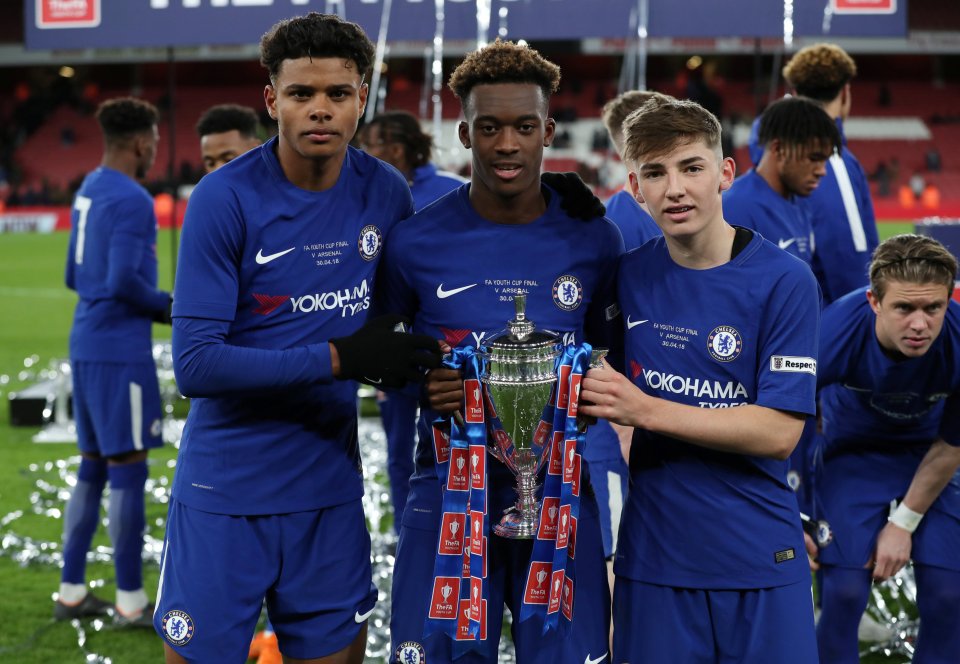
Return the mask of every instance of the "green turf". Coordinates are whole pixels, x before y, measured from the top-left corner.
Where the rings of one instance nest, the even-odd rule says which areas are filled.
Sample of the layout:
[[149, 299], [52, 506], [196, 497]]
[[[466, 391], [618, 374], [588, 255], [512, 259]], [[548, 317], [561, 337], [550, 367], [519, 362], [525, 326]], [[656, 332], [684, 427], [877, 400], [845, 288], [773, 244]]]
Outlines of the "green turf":
[[885, 221], [878, 224], [879, 237], [881, 241], [898, 234], [913, 233], [916, 225], [911, 221], [902, 220], [900, 221]]
[[[21, 509], [27, 515], [0, 529], [0, 535], [10, 532], [40, 541], [60, 542], [60, 518], [31, 512], [38, 479], [48, 478], [59, 483], [55, 473], [29, 470], [30, 466], [77, 455], [74, 444], [36, 445], [30, 440], [36, 429], [10, 427], [7, 394], [31, 382], [38, 368], [45, 368], [54, 359], [67, 357], [69, 330], [76, 298], [62, 283], [68, 234], [57, 233], [50, 235], [26, 234], [0, 234], [0, 341], [0, 479], [0, 517]], [[77, 631], [71, 625], [51, 623], [52, 596], [59, 582], [59, 571], [49, 565], [31, 564], [22, 566], [0, 553], [0, 658], [20, 664], [81, 663], [88, 660], [78, 645]], [[114, 664], [147, 664], [163, 662], [162, 645], [151, 631], [93, 630], [86, 625], [86, 650], [110, 657]], [[114, 597], [112, 565], [93, 562], [88, 569], [88, 579], [102, 579], [108, 583], [97, 592], [108, 598]], [[164, 236], [158, 244], [161, 286], [171, 288], [169, 240]], [[175, 457], [175, 450], [168, 448], [151, 455], [151, 477], [169, 474], [165, 463]], [[148, 508], [148, 533], [162, 539], [162, 531], [154, 524], [166, 511], [163, 505], [153, 504]], [[145, 569], [145, 586], [152, 597], [157, 582], [158, 568], [150, 564]], [[110, 545], [102, 527], [94, 545]], [[169, 328], [156, 327], [155, 338], [169, 338]]]
[[[0, 526], [0, 537], [9, 532], [43, 541], [59, 542], [60, 522], [58, 517], [31, 513], [31, 495], [38, 491], [38, 478], [56, 479], [53, 473], [30, 470], [31, 465], [70, 457], [76, 453], [73, 445], [35, 445], [30, 440], [36, 430], [10, 427], [7, 393], [30, 382], [31, 374], [56, 358], [66, 358], [68, 334], [76, 297], [63, 286], [63, 269], [68, 237], [64, 232], [50, 235], [0, 235], [0, 330], [0, 514], [0, 518], [19, 509], [28, 514], [7, 526]], [[0, 552], [0, 658], [20, 664], [80, 664], [88, 660], [77, 644], [77, 633], [69, 624], [51, 624], [52, 596], [59, 582], [58, 570], [44, 564], [20, 565]], [[163, 661], [160, 640], [148, 631], [93, 631], [87, 628], [86, 650], [109, 657], [114, 664], [159, 664]], [[171, 288], [169, 234], [162, 233], [158, 243], [161, 287]], [[151, 453], [151, 478], [169, 475], [167, 464], [175, 455], [170, 447]], [[103, 564], [92, 564], [87, 577], [108, 582], [100, 591], [106, 597], [113, 597], [111, 566]], [[155, 521], [166, 513], [164, 506], [152, 503], [148, 509], [148, 528], [152, 537], [163, 537]], [[881, 238], [913, 229], [912, 223], [880, 223]], [[158, 571], [155, 565], [145, 566], [145, 586], [153, 597]], [[863, 661], [875, 664], [902, 661], [880, 656]], [[169, 329], [157, 326], [154, 331], [155, 338], [169, 338]], [[108, 545], [106, 535], [101, 528], [95, 543]], [[24, 367], [24, 358], [32, 358], [33, 366]], [[21, 381], [20, 372], [28, 372]]]

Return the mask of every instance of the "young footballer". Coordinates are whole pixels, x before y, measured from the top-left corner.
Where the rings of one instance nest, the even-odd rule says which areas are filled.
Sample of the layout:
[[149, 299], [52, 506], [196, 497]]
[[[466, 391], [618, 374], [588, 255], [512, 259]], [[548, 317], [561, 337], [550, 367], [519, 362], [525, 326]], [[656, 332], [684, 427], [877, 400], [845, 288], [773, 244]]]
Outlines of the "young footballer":
[[[602, 206], [579, 217], [563, 211], [555, 186], [541, 186], [540, 170], [544, 149], [554, 140], [555, 122], [548, 114], [549, 98], [559, 85], [560, 69], [529, 47], [499, 41], [470, 54], [455, 70], [448, 84], [461, 101], [465, 118], [458, 129], [461, 143], [472, 152], [472, 180], [396, 227], [389, 237], [380, 278], [383, 308], [413, 317], [415, 331], [442, 339], [452, 348], [481, 347], [514, 316], [514, 294], [526, 293], [526, 314], [539, 328], [555, 331], [568, 343], [603, 338], [604, 328], [617, 327], [612, 275], [623, 245], [617, 228], [602, 216]], [[478, 636], [461, 639], [459, 601], [434, 573], [439, 556], [453, 555], [458, 578], [463, 556], [459, 513], [442, 511], [445, 494], [437, 468], [450, 454], [443, 431], [430, 426], [459, 408], [464, 396], [463, 379], [455, 369], [431, 371], [419, 424], [417, 466], [403, 518], [393, 582], [391, 630], [392, 646], [391, 662], [497, 662], [504, 606], [510, 609], [518, 663], [608, 661], [609, 595], [596, 505], [589, 490], [583, 491], [575, 550], [576, 582], [570, 604], [563, 611], [573, 616], [568, 634], [562, 639], [554, 629], [544, 634], [544, 617], [535, 615], [521, 620], [531, 594], [527, 585], [534, 541], [502, 538], [491, 531], [486, 546], [483, 580], [490, 595], [477, 606]], [[481, 514], [471, 514], [471, 523], [496, 522], [516, 498], [514, 476], [494, 458], [481, 454], [473, 463], [485, 463], [489, 477], [488, 502]], [[449, 623], [449, 629], [428, 633], [431, 624]], [[482, 540], [472, 537], [471, 546], [480, 550]], [[538, 587], [548, 588], [545, 572]]]
[[154, 162], [158, 140], [158, 112], [154, 106], [136, 98], [106, 100], [95, 113], [104, 137], [104, 155], [100, 166], [86, 176], [74, 200], [65, 282], [79, 296], [70, 337], [74, 412], [81, 458], [77, 481], [65, 510], [62, 579], [53, 615], [58, 621], [106, 613], [111, 604], [92, 595], [84, 584], [86, 557], [98, 523], [102, 491], [109, 482], [108, 529], [113, 545], [117, 588], [115, 609], [117, 622], [149, 627], [152, 609], [142, 585], [142, 553], [145, 524], [144, 487], [148, 474], [146, 461], [149, 449], [162, 446], [161, 401], [151, 342], [151, 323], [170, 321], [170, 294], [157, 288], [156, 221], [151, 195], [136, 181], [144, 178]]
[[826, 165], [830, 156], [842, 147], [839, 133], [832, 119], [815, 103], [799, 98], [785, 98], [772, 103], [760, 117], [759, 142], [765, 150], [758, 165], [737, 179], [723, 197], [724, 215], [734, 223], [758, 231], [781, 248], [809, 263], [813, 261], [814, 239], [808, 211], [801, 204], [801, 199], [808, 197], [815, 191], [826, 172]]
[[805, 417], [814, 413], [819, 293], [810, 269], [753, 231], [726, 223], [720, 197], [733, 181], [734, 161], [721, 157], [719, 121], [705, 109], [690, 101], [650, 100], [624, 122], [625, 150], [634, 195], [647, 206], [664, 235], [625, 255], [617, 272], [618, 297], [624, 322], [627, 376], [609, 368], [590, 370], [581, 385], [582, 412], [636, 428], [630, 459], [631, 487], [623, 517], [615, 564], [613, 662], [782, 662], [804, 664], [817, 661], [810, 579], [796, 500], [786, 480], [786, 460], [798, 441]]
[[[662, 235], [659, 228], [641, 204], [633, 197], [628, 180], [620, 191], [614, 194], [606, 203], [606, 216], [617, 224], [624, 239], [625, 247], [628, 251], [641, 245], [653, 238]], [[648, 91], [638, 91], [634, 90], [623, 93], [604, 105], [601, 116], [609, 137], [622, 162], [624, 151], [623, 122], [630, 114], [659, 93]]]
[[234, 104], [223, 104], [214, 106], [205, 111], [197, 123], [196, 130], [200, 140], [201, 155], [205, 172], [209, 173], [231, 161], [261, 143], [256, 131], [260, 122], [253, 108]]
[[[843, 129], [852, 107], [852, 81], [857, 71], [855, 62], [842, 48], [834, 44], [817, 43], [798, 50], [783, 69], [783, 76], [792, 92], [821, 106], [837, 125], [843, 145], [839, 152], [830, 156], [820, 186], [800, 203], [809, 213], [816, 244], [812, 259], [812, 267], [821, 287], [825, 303], [830, 303], [850, 291], [867, 285], [870, 258], [879, 241], [869, 184], [862, 166], [847, 147]], [[756, 139], [759, 119], [754, 122], [750, 143], [751, 160], [758, 165], [764, 148]]]
[[423, 130], [418, 119], [406, 111], [392, 111], [379, 114], [363, 127], [361, 134], [361, 148], [370, 154], [394, 166], [404, 175], [410, 187], [416, 211], [463, 184], [466, 180], [459, 175], [438, 169], [431, 161], [433, 146], [433, 138]]
[[960, 462], [960, 305], [950, 300], [958, 261], [944, 246], [929, 237], [902, 234], [879, 244], [870, 266], [870, 288], [853, 291], [824, 310], [818, 382], [825, 442], [816, 492], [820, 513], [832, 526], [835, 541], [820, 551], [822, 614], [817, 629], [821, 661], [842, 664], [858, 662], [858, 623], [869, 598], [871, 582], [888, 579], [913, 559], [921, 627], [913, 661], [922, 664], [955, 662], [960, 651], [960, 484], [957, 473]]
[[261, 60], [271, 79], [264, 91], [266, 107], [279, 126], [279, 135], [206, 176], [193, 192], [185, 219], [175, 293], [173, 345], [178, 386], [193, 400], [180, 451], [170, 507], [154, 625], [165, 641], [167, 662], [244, 662], [264, 597], [284, 656], [295, 661], [342, 663], [363, 661], [367, 620], [378, 596], [371, 582], [370, 543], [360, 501], [363, 492], [357, 436], [355, 380], [398, 387], [440, 362], [437, 341], [393, 330], [399, 318], [373, 320], [364, 325], [384, 238], [395, 223], [413, 212], [408, 185], [394, 169], [349, 146], [367, 98], [366, 74], [373, 57], [373, 46], [358, 26], [334, 16], [314, 13], [277, 23], [261, 40]]

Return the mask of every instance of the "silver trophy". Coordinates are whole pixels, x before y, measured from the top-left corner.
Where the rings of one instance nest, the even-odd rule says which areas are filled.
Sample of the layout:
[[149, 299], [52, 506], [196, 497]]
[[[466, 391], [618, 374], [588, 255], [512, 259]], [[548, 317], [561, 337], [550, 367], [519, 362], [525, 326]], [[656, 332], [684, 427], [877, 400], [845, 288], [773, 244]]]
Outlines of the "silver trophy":
[[539, 471], [549, 454], [549, 440], [534, 447], [533, 438], [545, 407], [550, 399], [556, 382], [555, 363], [561, 351], [561, 341], [557, 334], [537, 329], [525, 316], [526, 295], [516, 295], [514, 301], [516, 314], [514, 319], [509, 321], [505, 330], [488, 341], [484, 349], [486, 366], [481, 379], [504, 429], [488, 438], [488, 448], [491, 454], [506, 465], [517, 477], [518, 501], [492, 530], [501, 537], [516, 539], [530, 539], [536, 534], [540, 505], [537, 496]]

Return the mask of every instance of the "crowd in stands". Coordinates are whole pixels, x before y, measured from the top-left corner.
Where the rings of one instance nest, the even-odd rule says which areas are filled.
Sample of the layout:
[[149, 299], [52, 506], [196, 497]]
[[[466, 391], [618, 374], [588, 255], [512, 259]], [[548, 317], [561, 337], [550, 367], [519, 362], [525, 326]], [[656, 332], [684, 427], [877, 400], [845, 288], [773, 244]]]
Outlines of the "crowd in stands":
[[[16, 84], [8, 101], [0, 106], [0, 207], [68, 205], [89, 164], [79, 156], [91, 150], [89, 132], [92, 110], [101, 99], [119, 92], [101, 90], [97, 83], [79, 76], [66, 77], [51, 68], [30, 73], [30, 79]], [[930, 82], [934, 102], [910, 111], [909, 99], [917, 97], [897, 81], [862, 84], [854, 103], [857, 117], [911, 114], [925, 123], [933, 135], [930, 139], [914, 141], [851, 140], [870, 178], [874, 196], [911, 208], [931, 208], [960, 194], [953, 180], [960, 172], [950, 161], [950, 144], [960, 123], [960, 104]], [[558, 123], [558, 134], [548, 158], [570, 163], [549, 165], [577, 171], [585, 181], [606, 195], [619, 186], [621, 173], [599, 117], [602, 104], [617, 94], [613, 80], [592, 79], [579, 72], [555, 97], [552, 112]], [[772, 98], [766, 93], [758, 95], [755, 83], [724, 78], [713, 60], [691, 57], [672, 77], [651, 81], [651, 89], [697, 101], [719, 116], [724, 128], [724, 154], [735, 157], [740, 175], [752, 165], [745, 151], [745, 137], [758, 105]], [[162, 153], [145, 186], [151, 193], [174, 192], [182, 185], [196, 184], [204, 172], [193, 153], [183, 152], [187, 156], [170, 169]], [[387, 108], [417, 111], [418, 82], [404, 80], [404, 86], [391, 81]], [[178, 146], [196, 122], [193, 105], [183, 103], [193, 90], [177, 91], [175, 121]], [[123, 92], [155, 101], [164, 123], [171, 121], [171, 101], [161, 89], [144, 90], [135, 86]], [[29, 138], [43, 133], [45, 145], [55, 146], [59, 151], [49, 155]], [[249, 99], [232, 99], [233, 90], [225, 90], [221, 101], [249, 103]], [[161, 152], [167, 147], [167, 125], [161, 124]], [[47, 172], [42, 160], [60, 161], [55, 171]], [[570, 131], [578, 124], [591, 124], [588, 131]], [[450, 163], [443, 166], [459, 172], [464, 164]], [[446, 118], [454, 104], [443, 107]], [[263, 127], [272, 126], [267, 117]]]

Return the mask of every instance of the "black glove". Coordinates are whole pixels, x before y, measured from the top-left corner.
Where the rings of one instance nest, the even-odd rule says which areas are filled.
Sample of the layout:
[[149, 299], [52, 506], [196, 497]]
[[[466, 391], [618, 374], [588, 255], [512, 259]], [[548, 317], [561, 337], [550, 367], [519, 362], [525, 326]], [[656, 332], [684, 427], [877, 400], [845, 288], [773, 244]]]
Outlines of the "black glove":
[[154, 313], [152, 317], [153, 322], [160, 324], [164, 324], [168, 325], [172, 324], [172, 306], [173, 300], [169, 296], [167, 306], [162, 310]]
[[606, 210], [604, 205], [577, 173], [569, 172], [565, 173], [542, 173], [541, 182], [555, 190], [561, 196], [561, 208], [571, 217], [586, 221], [605, 215]]
[[410, 322], [402, 316], [384, 315], [373, 319], [350, 336], [329, 340], [337, 350], [340, 365], [339, 378], [352, 379], [378, 387], [402, 387], [409, 381], [422, 381], [424, 369], [438, 368], [441, 363], [441, 353], [438, 341], [426, 335], [409, 334], [401, 329]]

